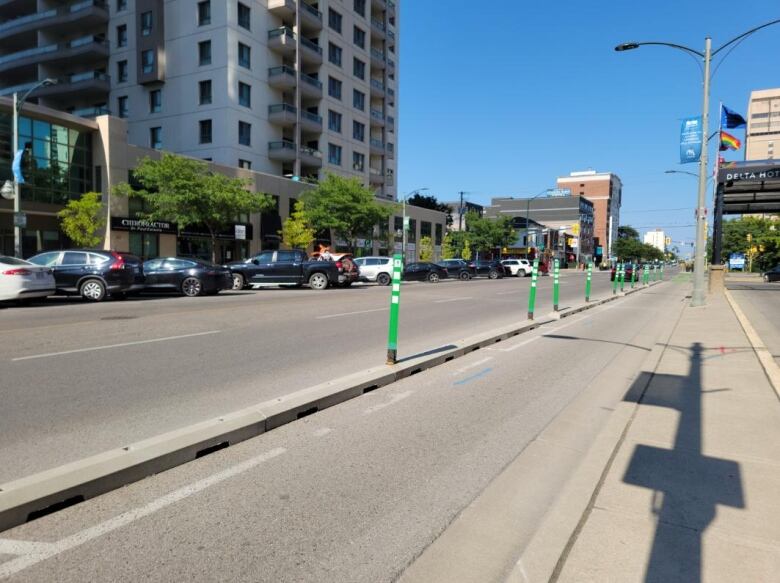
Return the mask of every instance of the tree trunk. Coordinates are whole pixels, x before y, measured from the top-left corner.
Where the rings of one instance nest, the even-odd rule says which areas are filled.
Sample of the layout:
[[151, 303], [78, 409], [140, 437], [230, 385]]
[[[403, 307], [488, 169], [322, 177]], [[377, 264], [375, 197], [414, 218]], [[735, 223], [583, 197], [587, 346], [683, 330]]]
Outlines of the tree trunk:
[[216, 255], [216, 248], [217, 242], [216, 231], [211, 226], [207, 225], [211, 239], [212, 247], [212, 263], [217, 264]]

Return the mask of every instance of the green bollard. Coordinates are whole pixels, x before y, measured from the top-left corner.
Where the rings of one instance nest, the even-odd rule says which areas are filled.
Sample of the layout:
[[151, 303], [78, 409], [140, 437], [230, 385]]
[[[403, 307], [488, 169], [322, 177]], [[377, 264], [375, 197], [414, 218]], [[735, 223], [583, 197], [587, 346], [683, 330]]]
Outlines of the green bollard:
[[661, 264], [660, 269], [660, 280], [663, 281], [664, 281], [664, 266], [665, 265]]
[[588, 302], [590, 298], [592, 277], [593, 263], [589, 262], [587, 270], [586, 284], [585, 293], [585, 301]]
[[554, 312], [557, 312], [559, 308], [559, 259], [555, 259], [554, 262], [553, 292], [553, 306]]
[[630, 285], [631, 289], [633, 289], [637, 280], [637, 266], [638, 265], [634, 264], [632, 270], [632, 274], [630, 280]]
[[619, 278], [619, 264], [615, 264], [615, 274], [613, 280], [613, 286], [612, 291], [613, 295], [616, 295]]
[[625, 278], [625, 264], [621, 264], [620, 269], [620, 292], [622, 293], [624, 292]]
[[649, 284], [649, 267], [650, 266], [646, 265], [643, 268], [643, 285], [646, 286]]
[[393, 257], [393, 272], [391, 288], [391, 299], [388, 340], [387, 353], [387, 365], [393, 365], [397, 363], [398, 330], [399, 318], [401, 276], [403, 265], [403, 258], [401, 254], [395, 254]]
[[528, 319], [533, 321], [534, 315], [535, 303], [537, 283], [538, 277], [538, 272], [539, 260], [535, 259], [533, 264], [532, 271], [532, 275], [529, 294], [528, 313]]
[[653, 280], [654, 282], [657, 281], [657, 265], [654, 265], [653, 268]]

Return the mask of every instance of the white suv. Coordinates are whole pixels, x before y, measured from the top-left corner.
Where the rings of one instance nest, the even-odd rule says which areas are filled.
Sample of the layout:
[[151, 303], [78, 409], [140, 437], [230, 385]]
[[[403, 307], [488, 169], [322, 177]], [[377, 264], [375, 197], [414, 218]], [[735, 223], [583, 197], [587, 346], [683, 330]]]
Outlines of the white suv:
[[501, 261], [501, 262], [510, 272], [512, 276], [529, 276], [532, 271], [532, 264], [526, 259], [509, 259]]
[[359, 281], [375, 282], [379, 285], [389, 285], [392, 279], [392, 259], [388, 257], [369, 256], [355, 259], [354, 262], [358, 265], [359, 271]]

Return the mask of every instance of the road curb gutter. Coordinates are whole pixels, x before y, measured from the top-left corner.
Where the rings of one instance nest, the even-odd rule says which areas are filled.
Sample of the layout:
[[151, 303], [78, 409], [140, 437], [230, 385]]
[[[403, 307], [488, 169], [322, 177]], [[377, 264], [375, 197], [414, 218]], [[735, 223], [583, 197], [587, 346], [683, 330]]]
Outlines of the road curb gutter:
[[[406, 358], [391, 366], [381, 365], [314, 386], [211, 419], [104, 452], [0, 485], [0, 532], [183, 464], [218, 450], [251, 438], [296, 420], [468, 354], [553, 322], [558, 319], [545, 318], [512, 325], [464, 338], [450, 345], [419, 355]], [[614, 295], [558, 313], [564, 318], [615, 300]]]

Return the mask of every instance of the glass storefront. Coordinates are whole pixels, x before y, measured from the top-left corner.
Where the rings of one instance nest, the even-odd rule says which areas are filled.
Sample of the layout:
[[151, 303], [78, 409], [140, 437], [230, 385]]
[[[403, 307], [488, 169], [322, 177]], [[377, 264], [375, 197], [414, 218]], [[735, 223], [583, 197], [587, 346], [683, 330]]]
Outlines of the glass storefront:
[[144, 260], [159, 257], [159, 234], [155, 233], [133, 232], [129, 232], [129, 248], [130, 252]]

